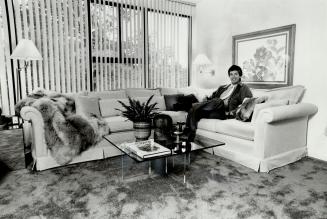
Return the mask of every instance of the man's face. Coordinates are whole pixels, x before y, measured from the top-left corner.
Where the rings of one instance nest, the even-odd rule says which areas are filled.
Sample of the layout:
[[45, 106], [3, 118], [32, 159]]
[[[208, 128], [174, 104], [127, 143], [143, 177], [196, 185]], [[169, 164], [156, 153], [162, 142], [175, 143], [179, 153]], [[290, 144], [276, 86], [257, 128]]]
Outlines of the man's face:
[[234, 70], [229, 73], [229, 77], [231, 81], [232, 84], [236, 84], [239, 83], [240, 79], [240, 76], [238, 71], [236, 70]]

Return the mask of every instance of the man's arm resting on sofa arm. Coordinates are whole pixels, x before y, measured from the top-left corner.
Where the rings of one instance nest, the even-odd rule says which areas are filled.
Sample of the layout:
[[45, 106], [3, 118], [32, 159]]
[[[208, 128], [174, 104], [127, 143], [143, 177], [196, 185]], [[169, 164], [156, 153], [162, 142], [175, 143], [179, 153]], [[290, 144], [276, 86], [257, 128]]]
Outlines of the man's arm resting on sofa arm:
[[31, 122], [32, 146], [35, 150], [34, 154], [38, 157], [43, 156], [47, 156], [48, 151], [44, 136], [44, 124], [43, 119], [41, 114], [38, 110], [33, 107], [27, 106], [26, 106], [21, 109], [20, 114], [23, 119], [28, 121]]
[[256, 151], [261, 158], [265, 158], [301, 148], [306, 146], [307, 128], [308, 117], [313, 114], [317, 112], [317, 108], [315, 105], [306, 103], [301, 103], [299, 104], [282, 106], [276, 107], [267, 108], [260, 111], [255, 126], [255, 137], [254, 139], [255, 143]]

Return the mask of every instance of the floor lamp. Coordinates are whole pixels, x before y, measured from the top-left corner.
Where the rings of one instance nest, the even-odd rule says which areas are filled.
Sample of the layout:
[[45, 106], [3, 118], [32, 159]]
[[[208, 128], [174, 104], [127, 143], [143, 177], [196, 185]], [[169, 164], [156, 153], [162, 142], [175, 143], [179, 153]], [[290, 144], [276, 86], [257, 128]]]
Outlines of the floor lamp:
[[25, 72], [29, 65], [31, 60], [42, 60], [42, 57], [40, 53], [33, 42], [33, 41], [26, 39], [21, 39], [12, 53], [10, 57], [11, 59], [22, 60], [24, 61], [24, 66], [22, 67], [17, 68], [17, 85], [18, 87], [16, 97], [16, 103], [22, 98], [21, 83], [21, 73], [24, 69]]

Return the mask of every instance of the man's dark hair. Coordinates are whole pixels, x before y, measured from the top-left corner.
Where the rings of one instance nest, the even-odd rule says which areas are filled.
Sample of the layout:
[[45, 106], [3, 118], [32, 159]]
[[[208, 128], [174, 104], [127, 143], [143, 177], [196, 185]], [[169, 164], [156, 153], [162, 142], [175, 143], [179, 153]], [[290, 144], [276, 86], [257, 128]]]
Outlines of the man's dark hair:
[[240, 67], [237, 65], [232, 65], [228, 70], [228, 74], [230, 77], [230, 72], [232, 71], [236, 71], [234, 70], [238, 71], [240, 77], [241, 75], [242, 77], [242, 71], [241, 67]]

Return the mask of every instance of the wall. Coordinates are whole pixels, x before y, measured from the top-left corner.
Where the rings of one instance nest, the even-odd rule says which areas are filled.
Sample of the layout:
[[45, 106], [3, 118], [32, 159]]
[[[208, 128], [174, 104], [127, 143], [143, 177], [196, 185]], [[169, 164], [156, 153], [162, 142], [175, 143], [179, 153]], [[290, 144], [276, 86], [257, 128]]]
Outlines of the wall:
[[291, 24], [296, 24], [296, 35], [293, 85], [300, 84], [306, 86], [306, 92], [302, 102], [308, 102], [316, 104], [320, 111], [313, 117], [309, 120], [308, 143], [308, 152], [310, 156], [327, 161], [327, 102], [325, 93], [327, 86], [327, 71], [325, 65], [327, 61], [327, 1], [323, 0], [276, 0], [272, 1], [252, 0], [203, 0], [198, 2], [195, 14], [193, 33], [194, 44], [193, 47], [193, 57], [200, 53], [205, 53], [214, 64], [216, 73], [215, 76], [192, 74], [192, 85], [197, 86], [215, 87], [220, 84], [228, 82], [227, 73], [227, 69], [232, 63], [232, 36]]

